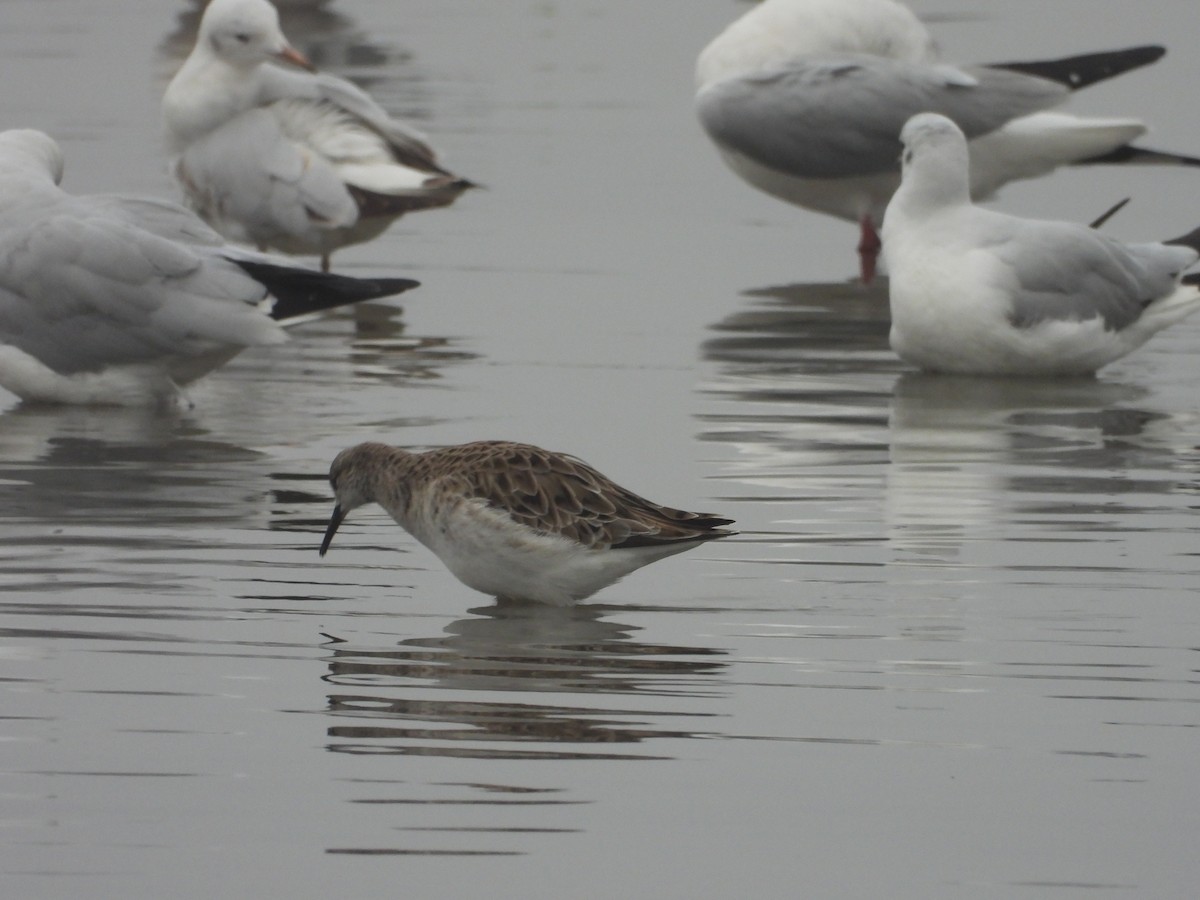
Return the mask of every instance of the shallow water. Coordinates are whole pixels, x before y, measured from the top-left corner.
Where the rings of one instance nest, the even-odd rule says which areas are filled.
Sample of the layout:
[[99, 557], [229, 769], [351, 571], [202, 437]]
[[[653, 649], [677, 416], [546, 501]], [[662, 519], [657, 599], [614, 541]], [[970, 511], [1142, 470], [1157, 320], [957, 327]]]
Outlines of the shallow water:
[[[124, 411], [29, 408], [0, 392], [1, 883], [5, 897], [561, 897], [1189, 897], [1198, 878], [1196, 500], [1200, 492], [1200, 406], [1194, 385], [1200, 320], [1180, 325], [1093, 381], [1021, 383], [927, 378], [907, 371], [888, 351], [885, 295], [851, 286], [853, 229], [761, 198], [722, 169], [690, 115], [693, 54], [743, 7], [726, 0], [648, 6], [627, 1], [482, 5], [461, 0], [334, 0], [314, 23], [292, 20], [297, 43], [429, 130], [452, 167], [487, 186], [334, 258], [343, 272], [411, 274], [424, 285], [404, 298], [300, 326], [289, 345], [247, 353], [190, 390], [195, 409], [172, 418]], [[504, 608], [462, 586], [380, 512], [356, 511], [323, 561], [315, 551], [332, 504], [324, 473], [337, 449], [371, 437], [418, 448], [489, 437], [520, 439], [579, 454], [624, 484], [665, 502], [735, 516], [742, 535], [645, 568], [576, 610]], [[157, 96], [187, 37], [187, 3], [9, 2], [0, 39], [0, 83], [34, 85], [0, 94], [4, 125], [45, 127], [63, 141], [70, 190], [170, 193], [157, 135]], [[969, 1], [922, 5], [952, 59], [1032, 58], [1165, 39], [1173, 52], [1159, 65], [1080, 95], [1076, 109], [1146, 116], [1156, 145], [1200, 152], [1200, 130], [1186, 100], [1195, 17], [1183, 2], [1013, 2], [999, 10]], [[1020, 213], [1088, 219], [1127, 194], [1136, 200], [1106, 227], [1132, 240], [1180, 233], [1194, 226], [1200, 184], [1193, 173], [1081, 171], [1006, 190], [1000, 206]]]

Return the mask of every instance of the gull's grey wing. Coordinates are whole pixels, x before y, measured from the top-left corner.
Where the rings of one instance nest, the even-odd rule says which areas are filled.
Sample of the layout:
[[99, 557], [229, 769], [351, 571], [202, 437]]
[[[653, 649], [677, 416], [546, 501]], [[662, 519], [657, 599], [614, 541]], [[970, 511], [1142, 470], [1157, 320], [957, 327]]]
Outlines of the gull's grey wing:
[[1196, 251], [1186, 247], [1157, 244], [1125, 245], [1085, 227], [1067, 223], [1017, 221], [1010, 232], [999, 231], [982, 246], [994, 253], [1003, 265], [1010, 283], [1002, 285], [1012, 296], [1009, 320], [1016, 328], [1030, 328], [1050, 321], [1085, 321], [1099, 317], [1110, 330], [1121, 330], [1136, 321], [1150, 303], [1173, 292], [1179, 274], [1198, 259]]
[[346, 79], [324, 73], [309, 73], [285, 69], [271, 65], [261, 69], [262, 87], [261, 102], [269, 103], [281, 100], [307, 100], [312, 102], [329, 104], [377, 133], [387, 141], [398, 163], [435, 174], [452, 175], [437, 163], [436, 154], [423, 133], [408, 124], [394, 118], [364, 91]]
[[969, 138], [993, 131], [1012, 119], [1057, 105], [1070, 93], [1067, 88], [1044, 79], [987, 67], [960, 69], [850, 54], [833, 57], [807, 57], [755, 74], [730, 78], [704, 88], [697, 96], [697, 110], [704, 127], [716, 141], [778, 171], [807, 178], [841, 178], [897, 170], [901, 146], [898, 136], [906, 120], [918, 112], [938, 112], [954, 120]]
[[267, 292], [236, 265], [203, 246], [182, 244], [134, 225], [127, 219], [137, 203], [115, 204], [112, 198], [73, 198], [56, 189], [23, 196], [6, 207], [0, 218], [0, 342], [13, 345], [62, 373], [94, 371], [108, 365], [147, 362], [167, 357], [200, 356], [218, 350], [282, 340], [282, 332], [256, 308]]
[[134, 226], [139, 227], [166, 239], [194, 245], [216, 247], [225, 244], [225, 239], [201, 220], [194, 212], [176, 203], [156, 198], [132, 197], [117, 195], [90, 195], [89, 199], [96, 213], [106, 212]]
[[301, 237], [314, 227], [351, 226], [358, 218], [357, 206], [333, 168], [287, 138], [275, 116], [267, 109], [249, 110], [191, 144], [179, 155], [175, 171], [196, 210], [215, 227], [232, 238], [269, 245], [282, 237]]

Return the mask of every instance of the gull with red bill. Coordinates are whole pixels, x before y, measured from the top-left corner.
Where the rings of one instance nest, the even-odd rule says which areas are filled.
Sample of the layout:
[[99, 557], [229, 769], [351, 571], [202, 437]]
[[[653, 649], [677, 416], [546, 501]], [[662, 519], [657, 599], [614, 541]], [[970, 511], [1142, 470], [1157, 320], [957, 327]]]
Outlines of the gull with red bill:
[[310, 62], [288, 42], [280, 27], [277, 10], [266, 0], [212, 0], [202, 16], [195, 46], [163, 95], [163, 118], [173, 162], [171, 166], [190, 206], [225, 237], [288, 253], [320, 255], [324, 271], [335, 249], [375, 238], [403, 213], [450, 205], [471, 183], [442, 167], [423, 134], [391, 116], [360, 88], [345, 79], [315, 71]]

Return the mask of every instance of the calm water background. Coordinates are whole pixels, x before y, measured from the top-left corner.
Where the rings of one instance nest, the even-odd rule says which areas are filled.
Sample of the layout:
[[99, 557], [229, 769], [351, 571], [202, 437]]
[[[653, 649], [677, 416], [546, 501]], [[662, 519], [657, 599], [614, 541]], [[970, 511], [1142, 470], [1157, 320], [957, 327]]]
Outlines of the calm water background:
[[[334, 0], [323, 15], [284, 23], [321, 65], [364, 82], [386, 106], [421, 123], [456, 169], [488, 186], [334, 258], [343, 272], [411, 274], [425, 285], [402, 299], [302, 326], [288, 346], [247, 353], [191, 390], [196, 409], [175, 419], [118, 411], [26, 408], [0, 391], [0, 890], [10, 898], [405, 897], [1188, 897], [1199, 880], [1197, 510], [1200, 499], [1200, 318], [1174, 329], [1094, 382], [1022, 384], [925, 378], [905, 371], [886, 348], [886, 298], [852, 285], [854, 229], [760, 197], [724, 170], [691, 117], [691, 64], [698, 49], [744, 7], [729, 0], [509, 0]], [[315, 551], [331, 503], [324, 472], [337, 449], [371, 437], [413, 447], [510, 437], [572, 452], [660, 501], [736, 516], [743, 535], [643, 570], [577, 610], [503, 610], [463, 587], [378, 511], [355, 513], [325, 561]], [[68, 189], [170, 195], [158, 133], [157, 99], [195, 25], [184, 2], [11, 0], [0, 7], [0, 125], [44, 127], [65, 145]], [[953, 60], [1026, 59], [1155, 41], [1172, 49], [1159, 65], [1081, 94], [1073, 109], [1146, 117], [1157, 145], [1200, 153], [1194, 96], [1200, 15], [1184, 0], [934, 0], [919, 3]], [[1200, 173], [1079, 170], [1006, 191], [999, 206], [1026, 214], [1087, 220], [1127, 194], [1135, 201], [1107, 227], [1127, 239], [1169, 238], [1200, 220]]]

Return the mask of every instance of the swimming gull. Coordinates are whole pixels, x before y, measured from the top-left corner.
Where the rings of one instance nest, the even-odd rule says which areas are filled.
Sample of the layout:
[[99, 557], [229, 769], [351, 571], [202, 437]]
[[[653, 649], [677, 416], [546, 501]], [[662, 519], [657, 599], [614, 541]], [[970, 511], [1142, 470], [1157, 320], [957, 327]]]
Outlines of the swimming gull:
[[1182, 274], [1200, 258], [1200, 229], [1168, 243], [1125, 244], [1082, 224], [1024, 219], [974, 206], [970, 197], [968, 141], [961, 129], [946, 116], [925, 112], [912, 118], [900, 132], [904, 148], [902, 181], [886, 211], [882, 227], [883, 247], [889, 273], [892, 347], [903, 360], [930, 371], [979, 375], [1087, 375], [1138, 348], [1157, 332], [1200, 309], [1199, 277]]
[[165, 92], [162, 112], [175, 174], [190, 205], [218, 231], [230, 239], [296, 254], [319, 253], [324, 271], [335, 248], [373, 239], [404, 213], [450, 205], [471, 183], [443, 168], [423, 134], [387, 114], [369, 95], [344, 78], [313, 72], [311, 64], [284, 38], [276, 9], [266, 0], [211, 0], [201, 19], [195, 46]]
[[1046, 61], [959, 67], [939, 61], [931, 36], [912, 12], [893, 0], [763, 0], [730, 25], [701, 52], [696, 67], [698, 117], [726, 163], [748, 183], [785, 201], [860, 224], [861, 278], [871, 281], [879, 248], [878, 227], [887, 202], [899, 183], [899, 130], [910, 116], [923, 111], [941, 112], [956, 121], [971, 140], [971, 195], [984, 200], [1007, 182], [1040, 176], [1066, 164], [1134, 162], [1200, 165], [1200, 159], [1130, 146], [1146, 129], [1140, 121], [1127, 118], [1081, 118], [1047, 110], [1065, 101], [1072, 91], [1158, 60], [1165, 52], [1161, 47], [1145, 46]]
[[169, 201], [108, 195], [74, 196], [60, 189], [64, 159], [59, 145], [45, 133], [28, 129], [0, 132], [0, 385], [28, 401], [136, 406], [184, 404], [178, 388], [226, 362], [246, 347], [286, 340], [280, 324], [331, 307], [399, 293], [418, 284], [409, 278], [358, 279], [282, 265], [268, 256], [230, 246], [191, 212]]

